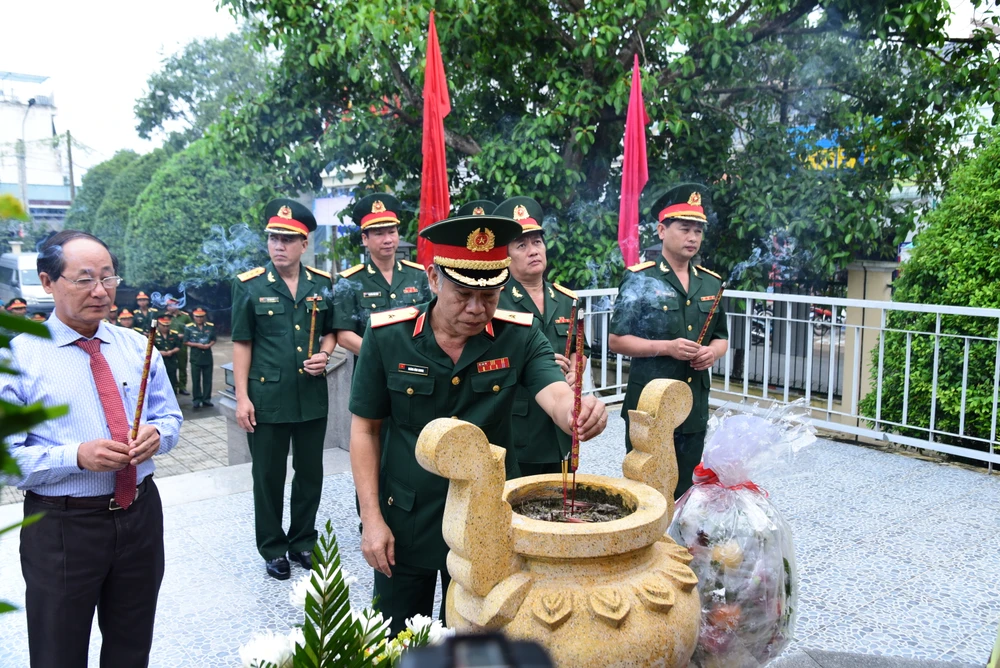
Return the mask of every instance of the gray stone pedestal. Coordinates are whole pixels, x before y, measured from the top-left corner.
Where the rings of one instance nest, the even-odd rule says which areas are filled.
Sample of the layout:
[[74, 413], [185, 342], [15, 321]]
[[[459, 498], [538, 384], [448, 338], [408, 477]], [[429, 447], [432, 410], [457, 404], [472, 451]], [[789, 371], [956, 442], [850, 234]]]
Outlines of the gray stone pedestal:
[[[351, 417], [348, 409], [353, 371], [353, 355], [339, 347], [331, 356], [326, 372], [329, 397], [328, 423], [323, 449], [338, 448], [349, 450]], [[222, 365], [227, 386], [219, 392], [218, 407], [226, 420], [227, 428], [228, 459], [229, 465], [248, 463], [251, 459], [245, 432], [237, 425], [235, 416], [236, 406], [232, 364]]]

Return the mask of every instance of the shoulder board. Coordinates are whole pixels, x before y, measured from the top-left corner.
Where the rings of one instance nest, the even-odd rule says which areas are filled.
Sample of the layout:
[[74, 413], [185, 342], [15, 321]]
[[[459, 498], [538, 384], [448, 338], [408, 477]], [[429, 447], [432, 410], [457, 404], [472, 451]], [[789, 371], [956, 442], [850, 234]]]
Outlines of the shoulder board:
[[177, 313], [182, 316], [190, 317], [190, 315], [188, 312], [181, 310]]
[[179, 332], [175, 330], [171, 329], [170, 331], [169, 329], [169, 333], [177, 335], [179, 335]]
[[204, 323], [208, 326], [210, 326], [214, 327], [214, 323], [210, 322], [208, 322]]
[[343, 277], [348, 277], [360, 271], [364, 268], [364, 264], [358, 264], [340, 272], [339, 272], [338, 276]]
[[655, 265], [657, 263], [654, 261], [647, 261], [628, 267], [628, 270], [634, 272], [638, 272], [648, 268]]
[[494, 316], [494, 320], [499, 320], [503, 322], [509, 322], [524, 326], [531, 326], [534, 320], [534, 315], [527, 312], [518, 312], [501, 309], [497, 309]]
[[719, 274], [700, 265], [696, 265], [696, 268], [722, 281], [722, 277]]
[[412, 307], [404, 307], [406, 308], [395, 309], [371, 314], [370, 319], [372, 329], [388, 325], [412, 320], [416, 319], [420, 313], [419, 309]]
[[194, 327], [196, 326], [195, 323], [191, 322], [186, 324], [185, 327]]
[[578, 298], [577, 294], [573, 291], [560, 285], [556, 283], [553, 283], [552, 286], [554, 289], [575, 300], [579, 299]]
[[426, 269], [424, 265], [406, 260], [401, 260], [401, 263], [409, 267], [423, 271]]
[[306, 268], [310, 271], [314, 273], [329, 279], [332, 278], [330, 273], [320, 269], [307, 265]]
[[147, 331], [142, 328], [138, 327], [133, 327], [132, 330], [140, 334], [146, 335]]

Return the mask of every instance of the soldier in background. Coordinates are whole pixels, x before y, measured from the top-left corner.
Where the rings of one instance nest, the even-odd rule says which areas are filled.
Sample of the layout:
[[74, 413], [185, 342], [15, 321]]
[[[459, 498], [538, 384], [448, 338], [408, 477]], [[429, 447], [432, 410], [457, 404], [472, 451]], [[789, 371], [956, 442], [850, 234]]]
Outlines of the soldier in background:
[[27, 304], [25, 300], [19, 297], [15, 297], [7, 304], [6, 311], [12, 315], [26, 317], [27, 313]]
[[133, 314], [135, 328], [147, 333], [149, 328], [155, 322], [159, 315], [158, 309], [150, 307], [150, 299], [145, 292], [141, 291], [136, 296], [137, 307]]
[[[172, 329], [182, 334], [187, 324], [193, 322], [188, 312], [179, 309], [179, 301], [173, 298], [168, 298], [166, 305], [166, 314], [172, 318]], [[186, 396], [190, 394], [187, 390], [188, 370], [187, 371], [188, 357], [188, 348], [182, 345], [178, 358], [178, 367], [177, 371], [178, 377], [178, 393]]]
[[127, 309], [122, 309], [118, 316], [117, 325], [127, 329], [134, 329], [134, 318], [132, 313]]
[[198, 307], [193, 310], [194, 322], [187, 324], [183, 334], [183, 342], [185, 346], [191, 349], [189, 354], [191, 367], [193, 408], [197, 409], [203, 406], [210, 407], [214, 405], [211, 401], [213, 365], [213, 357], [212, 348], [216, 342], [216, 336], [213, 323], [206, 321], [207, 313], [204, 308]]
[[178, 363], [178, 356], [182, 346], [180, 333], [171, 327], [172, 319], [167, 315], [161, 315], [157, 320], [157, 331], [155, 336], [154, 345], [163, 358], [168, 377], [176, 395], [178, 389], [177, 373]]

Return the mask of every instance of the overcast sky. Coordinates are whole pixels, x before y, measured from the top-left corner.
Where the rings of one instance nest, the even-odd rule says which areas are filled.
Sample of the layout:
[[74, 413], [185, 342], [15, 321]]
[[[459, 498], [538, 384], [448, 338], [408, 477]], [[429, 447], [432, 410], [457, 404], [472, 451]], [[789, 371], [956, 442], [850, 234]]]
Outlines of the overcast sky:
[[0, 0], [0, 21], [4, 29], [0, 41], [0, 70], [51, 77], [33, 92], [39, 94], [53, 94], [58, 108], [57, 132], [71, 130], [75, 139], [97, 151], [91, 156], [80, 156], [82, 165], [94, 164], [110, 157], [117, 149], [128, 148], [145, 153], [160, 144], [140, 140], [135, 131], [134, 102], [144, 91], [147, 78], [160, 67], [161, 60], [194, 39], [230, 34], [237, 25], [228, 11], [216, 12], [216, 0], [38, 0]]

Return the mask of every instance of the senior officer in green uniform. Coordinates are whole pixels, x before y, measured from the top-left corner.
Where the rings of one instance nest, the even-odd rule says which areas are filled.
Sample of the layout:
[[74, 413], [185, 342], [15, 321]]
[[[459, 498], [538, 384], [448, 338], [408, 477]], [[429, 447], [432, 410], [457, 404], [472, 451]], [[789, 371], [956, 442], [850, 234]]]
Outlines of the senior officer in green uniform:
[[[522, 234], [508, 245], [511, 279], [501, 292], [500, 307], [512, 311], [532, 313], [553, 349], [556, 361], [571, 386], [576, 382], [575, 369], [576, 357], [574, 340], [570, 359], [564, 356], [567, 340], [572, 334], [571, 311], [577, 296], [570, 290], [544, 279], [547, 263], [546, 250], [541, 223], [543, 213], [541, 206], [533, 199], [526, 197], [513, 197], [500, 204], [494, 211], [494, 215], [512, 218], [522, 226]], [[513, 407], [514, 444], [521, 475], [531, 475], [561, 472], [561, 462], [569, 452], [572, 438], [556, 426], [527, 390], [519, 387]], [[585, 348], [585, 354], [589, 355], [589, 348]]]
[[[573, 393], [554, 360], [552, 348], [530, 314], [497, 310], [500, 289], [509, 278], [507, 244], [522, 233], [516, 221], [496, 216], [463, 216], [442, 221], [425, 228], [420, 235], [434, 243], [434, 264], [427, 273], [435, 298], [427, 304], [374, 314], [364, 337], [351, 392], [351, 462], [363, 524], [362, 549], [366, 561], [375, 569], [373, 590], [383, 614], [392, 618], [391, 631], [395, 635], [415, 613], [431, 615], [438, 573], [445, 592], [451, 579], [446, 570], [447, 546], [442, 535], [442, 520], [448, 481], [424, 470], [415, 460], [414, 450], [419, 433], [428, 422], [439, 417], [456, 417], [480, 426], [491, 443], [508, 448], [512, 441], [510, 414], [517, 386], [524, 386], [563, 431], [571, 430]], [[603, 431], [608, 418], [602, 403], [589, 396], [584, 398], [579, 419], [581, 436], [585, 441]], [[517, 474], [516, 457], [506, 456], [508, 478]], [[379, 435], [385, 423], [384, 448]]]
[[[166, 314], [172, 318], [172, 328], [179, 332], [183, 333], [187, 325], [193, 321], [191, 317], [187, 312], [180, 309], [180, 304], [178, 300], [173, 298], [168, 298], [166, 302]], [[182, 346], [181, 351], [178, 356], [178, 380], [179, 394], [184, 395], [190, 395], [187, 390], [188, 370], [188, 350], [186, 346]]]
[[177, 375], [178, 355], [182, 345], [182, 335], [171, 327], [171, 317], [162, 314], [157, 320], [157, 327], [154, 339], [154, 345], [163, 358], [166, 371], [175, 394], [178, 389]]
[[663, 244], [659, 260], [644, 262], [630, 267], [620, 288], [610, 326], [609, 347], [612, 352], [631, 356], [631, 366], [622, 415], [626, 423], [626, 451], [632, 450], [628, 432], [628, 411], [636, 408], [642, 389], [654, 378], [668, 378], [687, 382], [693, 393], [693, 407], [687, 419], [674, 433], [679, 476], [675, 497], [679, 496], [691, 486], [693, 470], [701, 461], [708, 416], [708, 400], [711, 388], [710, 367], [728, 351], [728, 333], [725, 314], [720, 304], [710, 324], [702, 345], [696, 343], [722, 282], [720, 275], [690, 263], [701, 247], [706, 219], [703, 201], [708, 193], [697, 184], [682, 184], [671, 189], [654, 203], [651, 210], [657, 217], [657, 233]]
[[150, 307], [150, 298], [145, 292], [141, 291], [136, 296], [137, 307], [133, 313], [134, 325], [137, 329], [142, 330], [148, 333], [148, 329], [155, 322], [159, 315], [158, 309]]
[[369, 263], [356, 265], [338, 274], [334, 290], [334, 326], [337, 331], [337, 343], [357, 356], [370, 314], [426, 302], [431, 298], [424, 266], [410, 261], [396, 259], [395, 255], [399, 245], [399, 220], [400, 202], [388, 193], [375, 193], [362, 199], [353, 208], [352, 215], [354, 222], [360, 226], [362, 242], [368, 250], [371, 259]]
[[214, 405], [211, 401], [213, 365], [213, 357], [212, 348], [216, 342], [214, 324], [206, 321], [207, 313], [204, 308], [198, 307], [192, 311], [194, 322], [187, 324], [184, 330], [184, 345], [191, 349], [189, 355], [191, 368], [193, 408], [198, 409], [203, 406], [210, 407]]
[[[286, 580], [291, 573], [286, 554], [305, 568], [311, 568], [311, 553], [316, 540], [315, 519], [320, 498], [323, 475], [322, 456], [328, 410], [327, 386], [323, 373], [335, 345], [330, 298], [332, 291], [330, 274], [301, 264], [300, 259], [308, 245], [308, 234], [316, 228], [316, 220], [307, 208], [291, 199], [275, 199], [265, 207], [270, 263], [239, 275], [233, 286], [232, 336], [234, 347], [233, 359], [237, 424], [247, 432], [252, 461], [256, 542], [269, 576]], [[283, 492], [290, 441], [294, 473], [291, 496], [290, 527], [286, 535], [282, 527]], [[313, 328], [314, 340], [309, 340]]]

